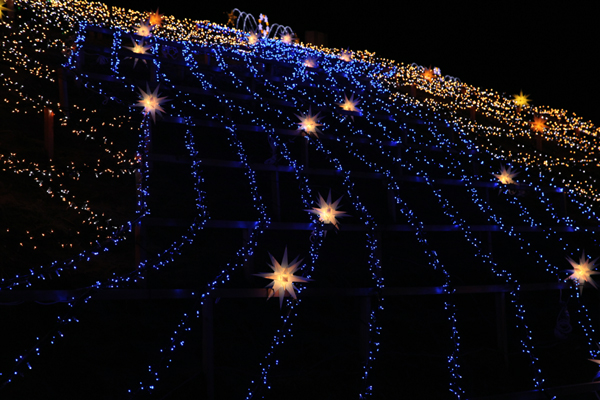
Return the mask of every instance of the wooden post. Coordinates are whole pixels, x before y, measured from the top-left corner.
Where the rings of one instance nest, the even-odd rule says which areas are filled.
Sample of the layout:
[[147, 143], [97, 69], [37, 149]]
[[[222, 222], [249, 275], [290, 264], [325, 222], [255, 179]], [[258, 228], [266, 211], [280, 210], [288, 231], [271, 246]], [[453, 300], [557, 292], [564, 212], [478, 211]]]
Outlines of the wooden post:
[[416, 98], [416, 86], [414, 83], [410, 85], [409, 93], [410, 95], [411, 96]]
[[495, 292], [496, 313], [497, 333], [498, 348], [503, 355], [504, 361], [508, 367], [508, 353], [506, 320], [505, 297], [505, 292]]
[[474, 106], [472, 106], [469, 108], [470, 112], [470, 118], [474, 121], [476, 121], [476, 114], [477, 108]]
[[202, 306], [202, 322], [203, 336], [202, 340], [203, 350], [203, 370], [206, 382], [207, 396], [208, 400], [215, 400], [214, 373], [214, 337], [213, 320], [214, 300], [209, 297], [204, 302]]
[[44, 146], [50, 160], [54, 159], [54, 115], [53, 111], [49, 108], [45, 106], [43, 111], [44, 117]]

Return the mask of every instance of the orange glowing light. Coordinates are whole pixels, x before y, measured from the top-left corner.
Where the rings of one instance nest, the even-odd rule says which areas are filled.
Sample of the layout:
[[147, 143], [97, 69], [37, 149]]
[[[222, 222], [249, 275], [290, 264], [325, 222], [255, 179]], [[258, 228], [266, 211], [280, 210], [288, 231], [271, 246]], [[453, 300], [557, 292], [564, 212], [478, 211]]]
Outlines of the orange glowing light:
[[149, 20], [150, 24], [155, 26], [159, 26], [162, 24], [163, 14], [161, 14], [159, 13], [159, 9], [157, 8], [156, 12], [152, 13], [149, 14]]
[[435, 75], [433, 70], [429, 68], [425, 68], [425, 70], [422, 74], [422, 77], [427, 80], [430, 81]]
[[521, 90], [519, 95], [513, 95], [514, 99], [513, 100], [517, 106], [522, 107], [529, 105], [527, 104], [532, 100], [528, 99], [529, 95], [524, 95]]
[[545, 119], [544, 119], [540, 117], [534, 117], [534, 121], [530, 122], [531, 126], [532, 129], [536, 132], [543, 132], [547, 127], [545, 124]]
[[231, 23], [231, 26], [235, 26], [235, 21], [238, 17], [235, 15], [234, 14], [234, 10], [230, 11], [232, 12], [226, 13], [228, 17], [228, 20], [226, 25], [229, 26]]

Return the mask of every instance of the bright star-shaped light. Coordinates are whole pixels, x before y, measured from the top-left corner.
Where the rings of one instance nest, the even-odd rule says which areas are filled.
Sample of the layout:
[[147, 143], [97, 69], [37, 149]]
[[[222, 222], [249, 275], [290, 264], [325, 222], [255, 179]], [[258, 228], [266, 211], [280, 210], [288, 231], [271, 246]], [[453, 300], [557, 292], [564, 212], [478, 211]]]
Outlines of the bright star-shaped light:
[[344, 61], [348, 62], [351, 61], [352, 56], [352, 52], [348, 50], [342, 50], [340, 53], [339, 58]]
[[492, 174], [503, 184], [516, 184], [516, 182], [512, 179], [515, 178], [519, 173], [520, 172], [512, 171], [510, 166], [507, 170], [504, 166], [501, 166], [501, 173], [499, 174]]
[[252, 45], [258, 42], [258, 36], [254, 31], [250, 31], [248, 35], [248, 42], [251, 46]]
[[140, 26], [139, 28], [138, 26], [136, 33], [138, 36], [147, 37], [151, 35], [151, 26], [144, 22], [142, 22]]
[[287, 33], [283, 35], [281, 39], [283, 43], [290, 44], [291, 44], [293, 40], [293, 36], [289, 33]]
[[332, 202], [331, 197], [331, 189], [328, 195], [327, 201], [324, 200], [320, 193], [319, 196], [319, 207], [313, 207], [312, 210], [304, 210], [318, 215], [320, 221], [326, 224], [331, 224], [337, 229], [339, 229], [338, 221], [337, 221], [336, 217], [343, 217], [348, 215], [343, 211], [336, 210], [342, 197], [338, 198], [335, 202]]
[[161, 14], [159, 13], [159, 9], [157, 8], [156, 12], [152, 13], [149, 14], [149, 21], [150, 25], [159, 26], [162, 24], [163, 14]]
[[433, 70], [429, 68], [425, 68], [425, 70], [422, 74], [422, 77], [427, 80], [429, 81], [429, 80], [433, 79], [433, 78], [435, 75]]
[[259, 273], [254, 275], [268, 279], [272, 279], [273, 281], [265, 287], [273, 288], [269, 293], [268, 298], [278, 295], [280, 302], [280, 307], [281, 309], [286, 290], [295, 300], [296, 298], [294, 282], [304, 282], [311, 281], [311, 279], [293, 275], [301, 264], [303, 260], [298, 260], [297, 256], [289, 266], [288, 263], [287, 247], [286, 246], [281, 264], [270, 254], [271, 264], [268, 266], [274, 271], [271, 273]]
[[3, 20], [3, 12], [7, 11], [11, 11], [10, 10], [5, 4], [7, 3], [3, 0], [0, 0], [0, 20]]
[[145, 92], [141, 89], [139, 89], [141, 98], [136, 106], [144, 107], [143, 113], [146, 115], [150, 113], [154, 122], [155, 120], [156, 113], [164, 113], [164, 109], [161, 107], [161, 103], [167, 102], [166, 97], [159, 97], [158, 91], [160, 86], [159, 84], [151, 94], [147, 84], [147, 92]]
[[547, 129], [547, 126], [545, 124], [545, 119], [544, 119], [540, 117], [534, 117], [534, 121], [530, 122], [531, 126], [532, 129], [536, 132], [543, 132], [546, 127]]
[[352, 93], [350, 98], [349, 100], [345, 94], [345, 98], [344, 102], [338, 104], [343, 110], [348, 111], [356, 112], [360, 112], [360, 110], [356, 107], [357, 105], [360, 101], [359, 100], [355, 100], [353, 99], [353, 95]]
[[307, 67], [312, 68], [316, 68], [317, 66], [317, 62], [314, 58], [310, 57], [307, 57], [304, 62], [304, 65]]
[[313, 116], [311, 112], [311, 108], [309, 108], [309, 113], [307, 114], [299, 115], [295, 114], [300, 120], [299, 126], [298, 130], [303, 130], [306, 134], [311, 135], [312, 133], [316, 138], [321, 131], [318, 127], [323, 125], [319, 123], [320, 119], [319, 116], [320, 112]]
[[513, 95], [514, 99], [513, 100], [517, 106], [522, 107], [529, 105], [527, 104], [532, 100], [528, 99], [529, 95], [524, 95], [521, 90], [519, 95]]
[[[352, 93], [350, 98], [349, 100], [345, 94], [344, 93], [345, 98], [344, 102], [340, 103], [336, 103], [344, 110], [347, 111], [356, 112], [360, 113], [360, 110], [356, 107], [359, 102], [359, 100], [355, 100], [353, 99], [353, 95]], [[352, 121], [354, 121], [354, 117], [353, 115], [349, 116], [351, 117]]]
[[578, 263], [569, 257], [566, 258], [573, 267], [573, 270], [567, 270], [572, 274], [565, 279], [571, 279], [578, 282], [579, 287], [581, 292], [583, 288], [583, 284], [586, 282], [590, 283], [593, 287], [597, 288], [595, 281], [591, 277], [591, 275], [599, 274], [600, 272], [594, 271], [593, 270], [596, 266], [596, 262], [598, 258], [591, 260], [586, 257], [584, 252]]
[[228, 17], [227, 26], [230, 24], [232, 25], [230, 26], [235, 26], [235, 21], [238, 17], [235, 15], [234, 14], [234, 10], [230, 11], [232, 12], [226, 13]]
[[[135, 41], [136, 40], [132, 37], [131, 39], [133, 43], [133, 46], [124, 46], [124, 47], [137, 54], [146, 54], [148, 50], [149, 50], [151, 46], [145, 46], [144, 44], [144, 40], [145, 39], [141, 38], [139, 43]], [[135, 68], [136, 64], [137, 64], [138, 58], [134, 58], [134, 63], [133, 67]], [[146, 65], [146, 60], [142, 58], [142, 60]]]

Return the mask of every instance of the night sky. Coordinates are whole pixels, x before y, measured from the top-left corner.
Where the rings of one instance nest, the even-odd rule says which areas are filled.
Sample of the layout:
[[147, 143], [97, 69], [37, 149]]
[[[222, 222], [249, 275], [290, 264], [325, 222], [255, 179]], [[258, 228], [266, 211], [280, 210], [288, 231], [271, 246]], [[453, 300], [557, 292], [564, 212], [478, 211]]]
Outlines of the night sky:
[[184, 0], [138, 2], [131, 0], [112, 0], [105, 3], [142, 11], [160, 9], [161, 13], [178, 17], [226, 23], [227, 18], [224, 12], [237, 8], [258, 17], [260, 13], [267, 14], [270, 23], [290, 26], [303, 41], [305, 31], [314, 30], [327, 33], [330, 47], [339, 47], [376, 52], [377, 56], [408, 64], [415, 63], [425, 66], [439, 67], [443, 75], [455, 76], [467, 83], [483, 88], [490, 88], [510, 96], [522, 90], [532, 98], [532, 105], [543, 105], [570, 110], [586, 120], [598, 121], [600, 116], [596, 110], [596, 94], [600, 88], [600, 78], [596, 72], [597, 51], [593, 41], [599, 34], [594, 12], [573, 2], [551, 7], [548, 2], [481, 3], [465, 4], [450, 4], [446, 2], [401, 2], [367, 1], [369, 8], [346, 6], [339, 2], [255, 2], [239, 1], [197, 2], [192, 5]]

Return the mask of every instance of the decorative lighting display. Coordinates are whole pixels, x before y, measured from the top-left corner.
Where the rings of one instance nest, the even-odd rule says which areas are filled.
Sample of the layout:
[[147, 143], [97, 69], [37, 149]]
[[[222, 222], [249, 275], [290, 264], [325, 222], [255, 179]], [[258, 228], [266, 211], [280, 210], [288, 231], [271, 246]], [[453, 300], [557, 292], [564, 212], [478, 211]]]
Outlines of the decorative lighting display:
[[569, 257], [567, 257], [567, 261], [572, 265], [573, 269], [568, 271], [572, 274], [566, 279], [570, 279], [577, 282], [581, 293], [583, 286], [585, 282], [587, 282], [597, 289], [597, 285], [590, 275], [600, 274], [598, 271], [593, 271], [596, 267], [596, 263], [598, 258], [591, 260], [585, 256], [585, 253], [583, 253], [578, 263]]
[[[224, 25], [204, 21], [178, 20], [158, 13], [137, 12], [90, 2], [18, 0], [31, 13], [31, 21], [20, 15], [2, 23], [7, 33], [0, 55], [9, 68], [2, 70], [1, 84], [15, 117], [38, 115], [51, 108], [63, 133], [96, 146], [102, 156], [97, 160], [74, 160], [65, 165], [36, 163], [13, 153], [0, 154], [2, 173], [30, 181], [50, 204], [60, 204], [70, 223], [79, 227], [67, 239], [59, 226], [44, 231], [6, 227], [6, 236], [19, 251], [48, 255], [43, 262], [2, 273], [0, 291], [33, 288], [64, 278], [134, 239], [134, 233], [155, 215], [161, 193], [154, 186], [156, 159], [167, 156], [151, 152], [154, 133], [174, 124], [173, 143], [178, 139], [188, 167], [183, 174], [193, 189], [193, 214], [179, 236], [142, 256], [136, 266], [108, 273], [81, 288], [85, 293], [66, 300], [72, 310], [58, 318], [57, 329], [35, 340], [31, 348], [16, 355], [11, 368], [0, 375], [0, 391], [36, 365], [35, 359], [63, 335], [63, 327], [78, 321], [78, 314], [103, 291], [141, 286], [149, 273], [162, 273], [186, 257], [209, 225], [243, 226], [246, 234], [227, 262], [206, 271], [193, 292], [194, 305], [184, 313], [145, 371], [137, 371], [129, 395], [135, 397], [154, 392], [176, 361], [175, 353], [185, 345], [203, 306], [247, 268], [256, 251], [271, 248], [272, 215], [290, 208], [290, 226], [314, 230], [301, 253], [307, 255], [303, 276], [296, 275], [303, 260], [288, 261], [287, 247], [280, 262], [270, 255], [272, 272], [248, 274], [272, 280], [267, 298], [277, 296], [283, 313], [271, 341], [249, 384], [246, 399], [262, 397], [277, 378], [272, 374], [293, 335], [307, 298], [294, 283], [311, 281], [321, 270], [339, 277], [340, 265], [319, 266], [322, 255], [331, 250], [332, 238], [325, 236], [325, 223], [339, 228], [337, 218], [348, 216], [330, 194], [313, 205], [314, 195], [326, 185], [344, 193], [353, 222], [334, 239], [343, 240], [351, 233], [364, 254], [354, 268], [364, 272], [372, 303], [361, 320], [366, 332], [365, 358], [360, 364], [359, 397], [364, 398], [378, 394], [377, 357], [386, 350], [385, 329], [388, 281], [401, 288], [410, 284], [392, 276], [398, 260], [386, 255], [387, 247], [396, 245], [390, 231], [416, 243], [410, 254], [440, 286], [433, 288], [444, 297], [435, 305], [446, 318], [438, 336], [447, 339], [444, 386], [458, 400], [469, 394], [473, 378], [463, 379], [462, 316], [455, 294], [457, 283], [472, 279], [467, 267], [476, 264], [476, 273], [507, 287], [508, 310], [517, 349], [526, 355], [531, 387], [544, 390], [546, 362], [538, 338], [545, 334], [530, 322], [535, 305], [522, 295], [524, 282], [564, 284], [564, 272], [555, 260], [580, 252], [578, 239], [597, 247], [597, 205], [600, 200], [595, 170], [600, 166], [592, 153], [597, 147], [598, 128], [563, 110], [529, 104], [528, 95], [505, 96], [495, 91], [477, 88], [433, 69], [374, 57], [374, 53], [326, 48], [301, 43], [292, 45], [292, 30], [234, 9]], [[213, 152], [226, 154], [217, 164], [239, 172], [247, 212], [246, 221], [233, 221], [215, 205], [219, 194], [205, 192]], [[600, 356], [594, 344], [600, 340], [582, 292], [585, 281], [594, 286], [595, 262], [583, 255], [568, 273], [580, 288], [566, 291], [571, 313], [592, 358]], [[76, 191], [83, 182], [100, 182], [104, 179], [131, 179], [133, 210], [114, 223], [106, 210]], [[49, 85], [48, 93], [68, 74], [95, 103], [69, 104], [43, 95], [39, 85]], [[265, 171], [289, 178], [285, 201], [265, 201]], [[497, 257], [480, 234], [487, 229], [509, 244], [523, 265], [513, 266], [505, 253]], [[139, 89], [139, 100], [134, 105], [137, 58], [130, 53], [145, 55], [142, 59], [157, 88]], [[466, 262], [454, 260], [432, 229], [450, 230]], [[487, 190], [500, 184], [514, 184], [517, 173], [523, 196], [488, 196]], [[32, 55], [49, 51], [61, 55], [61, 72]], [[551, 154], [531, 145], [536, 135], [560, 150]], [[131, 135], [133, 147], [115, 145], [110, 135]], [[173, 101], [173, 110], [156, 123], [166, 101]], [[350, 125], [340, 109], [362, 115]], [[320, 140], [301, 140], [290, 135], [299, 130]], [[497, 174], [498, 161], [519, 168], [519, 173], [503, 166]], [[281, 236], [290, 235], [287, 222], [280, 222]], [[132, 46], [122, 46], [126, 35], [132, 37]], [[368, 180], [382, 181], [385, 185], [369, 185]], [[193, 92], [180, 84], [193, 82]], [[70, 33], [57, 39], [56, 30]], [[0, 13], [9, 10], [0, 0]], [[205, 133], [216, 142], [203, 142]], [[159, 86], [170, 95], [161, 98]], [[93, 51], [103, 41], [103, 52]], [[135, 57], [133, 65], [121, 61]]]
[[283, 43], [290, 44], [293, 42], [293, 38], [292, 34], [288, 33], [287, 33], [283, 35], [281, 39]]
[[425, 68], [425, 69], [422, 74], [423, 78], [428, 81], [432, 80], [436, 75], [432, 69], [430, 68]]
[[[133, 37], [131, 38], [133, 45], [134, 46], [126, 46], [124, 47], [128, 49], [134, 53], [139, 54], [146, 54], [150, 50], [151, 46], [147, 45], [144, 45], [144, 40], [142, 37], [139, 42], [136, 42], [134, 38]], [[134, 69], [136, 65], [138, 60], [139, 59], [134, 57]], [[142, 59], [145, 65], [146, 64], [147, 64], [146, 60]]]
[[534, 121], [531, 122], [531, 126], [534, 131], [537, 132], [543, 132], [547, 128], [545, 119], [541, 117], [534, 117]]
[[289, 293], [295, 300], [296, 298], [294, 282], [309, 282], [311, 279], [293, 275], [300, 267], [303, 261], [302, 259], [299, 261], [297, 256], [291, 263], [288, 263], [287, 246], [280, 264], [270, 253], [269, 255], [272, 264], [269, 265], [273, 272], [271, 273], [259, 273], [253, 275], [273, 280], [272, 282], [266, 286], [271, 289], [268, 294], [268, 298], [274, 297], [274, 295], [279, 297], [280, 307], [282, 306], [285, 293]]
[[248, 43], [251, 45], [253, 45], [257, 43], [259, 39], [258, 35], [253, 31], [250, 31], [248, 35]]
[[297, 129], [303, 131], [303, 135], [306, 135], [318, 137], [319, 133], [322, 133], [319, 127], [323, 125], [319, 122], [321, 119], [319, 111], [316, 115], [312, 115], [312, 111], [310, 107], [308, 114], [302, 114], [300, 115], [296, 114], [296, 116], [301, 122], [298, 123], [299, 127]]
[[510, 166], [507, 170], [504, 166], [503, 167], [502, 165], [500, 174], [493, 174], [500, 182], [501, 183], [506, 185], [509, 184], [516, 184], [515, 180], [514, 179], [519, 173], [515, 171], [512, 171]]
[[149, 86], [147, 84], [147, 89], [145, 93], [141, 88], [138, 88], [140, 92], [140, 100], [138, 100], [138, 104], [136, 106], [140, 107], [144, 107], [143, 111], [144, 115], [151, 114], [153, 120], [155, 123], [156, 113], [160, 114], [165, 112], [162, 106], [163, 103], [168, 102], [167, 97], [160, 97], [160, 94], [158, 92], [159, 86], [156, 87], [153, 92], [150, 92]]
[[304, 65], [307, 67], [312, 68], [316, 68], [318, 65], [317, 60], [316, 60], [311, 57], [309, 57], [304, 60]]
[[146, 23], [147, 22], [142, 22], [138, 28], [137, 27], [136, 34], [139, 36], [143, 37], [147, 37], [151, 36], [152, 27], [151, 25]]
[[260, 33], [262, 37], [268, 37], [270, 32], [269, 22], [267, 16], [263, 14], [259, 14], [258, 26], [258, 30]]
[[341, 50], [339, 56], [340, 60], [347, 62], [350, 62], [352, 59], [352, 52], [348, 50]]
[[529, 95], [524, 95], [522, 91], [519, 92], [521, 93], [517, 95], [513, 95], [514, 99], [514, 102], [517, 106], [522, 107], [528, 106], [528, 104], [531, 100], [529, 99]]
[[347, 216], [347, 214], [343, 211], [337, 210], [342, 197], [338, 198], [335, 202], [332, 202], [331, 197], [331, 192], [330, 190], [326, 202], [323, 198], [319, 193], [319, 207], [313, 207], [312, 210], [305, 210], [318, 215], [319, 221], [325, 224], [331, 224], [337, 229], [339, 229], [339, 225], [336, 218]]
[[150, 25], [155, 26], [160, 26], [162, 23], [163, 18], [163, 14], [161, 14], [159, 13], [159, 9], [157, 9], [156, 12], [150, 13], [149, 17], [149, 21]]
[[349, 99], [345, 94], [344, 96], [345, 98], [343, 103], [338, 103], [338, 104], [343, 110], [348, 111], [356, 112], [360, 112], [360, 110], [355, 106], [357, 106], [359, 102], [358, 100], [354, 100], [354, 94], [352, 94]]

